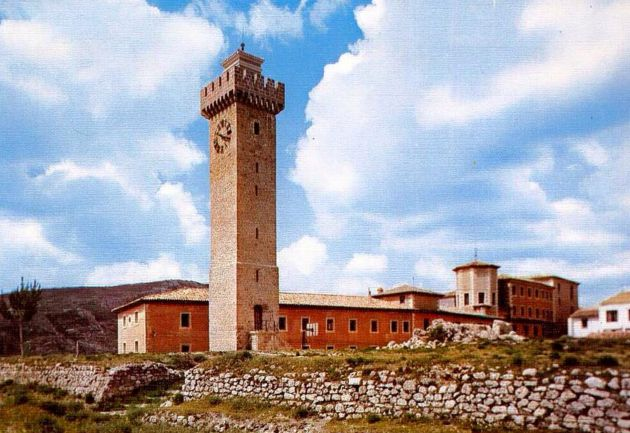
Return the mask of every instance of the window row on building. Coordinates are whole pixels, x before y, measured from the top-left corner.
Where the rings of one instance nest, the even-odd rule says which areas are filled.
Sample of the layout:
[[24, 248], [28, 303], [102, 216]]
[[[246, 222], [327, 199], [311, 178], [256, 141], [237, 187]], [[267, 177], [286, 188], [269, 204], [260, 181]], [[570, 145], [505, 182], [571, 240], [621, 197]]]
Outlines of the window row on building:
[[553, 314], [551, 310], [536, 308], [522, 306], [518, 307], [516, 306], [512, 306], [512, 317], [531, 318], [549, 320], [553, 320]]
[[516, 287], [518, 286], [512, 286], [512, 297], [521, 296], [521, 297], [538, 298], [548, 300], [552, 300], [552, 292], [545, 290], [534, 289], [531, 287], [527, 287], [527, 291], [523, 286]]
[[[390, 333], [396, 333], [400, 332], [407, 333], [411, 332], [411, 325], [409, 320], [389, 320], [389, 325], [388, 329]], [[317, 324], [311, 323], [309, 317], [300, 317], [301, 322], [300, 329], [305, 332], [313, 331], [317, 326]], [[325, 318], [325, 332], [330, 333], [336, 332], [336, 320], [332, 317]], [[354, 333], [358, 332], [359, 323], [358, 319], [350, 318], [347, 322], [347, 332]], [[369, 320], [369, 328], [371, 333], [377, 333], [381, 330], [378, 318]], [[278, 329], [281, 331], [288, 331], [288, 320], [287, 316], [279, 316], [278, 325]], [[428, 318], [424, 324], [425, 329], [429, 326]]]

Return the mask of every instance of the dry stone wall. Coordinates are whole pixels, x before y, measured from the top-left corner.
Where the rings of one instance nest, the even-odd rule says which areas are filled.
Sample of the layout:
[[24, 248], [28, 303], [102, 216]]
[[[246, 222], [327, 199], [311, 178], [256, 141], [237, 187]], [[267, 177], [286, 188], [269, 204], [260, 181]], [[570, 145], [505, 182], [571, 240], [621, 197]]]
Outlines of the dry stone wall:
[[534, 369], [526, 369], [521, 372], [480, 371], [466, 366], [449, 367], [434, 367], [412, 377], [404, 377], [396, 373], [384, 370], [360, 377], [358, 372], [341, 381], [328, 380], [325, 373], [288, 374], [279, 377], [257, 369], [243, 375], [196, 368], [186, 371], [182, 394], [188, 399], [198, 398], [211, 394], [227, 397], [252, 396], [291, 406], [301, 406], [317, 412], [324, 418], [358, 418], [370, 413], [388, 416], [412, 415], [466, 419], [473, 423], [568, 431], [580, 430], [585, 432], [630, 433], [630, 374], [610, 369], [603, 371], [587, 372], [582, 370], [538, 372]]
[[0, 381], [11, 380], [20, 383], [36, 383], [62, 389], [72, 394], [80, 396], [92, 394], [96, 401], [104, 401], [117, 397], [131, 394], [137, 389], [157, 383], [172, 383], [182, 377], [182, 372], [172, 369], [161, 363], [146, 362], [142, 363], [125, 364], [109, 368], [99, 366], [84, 364], [29, 365], [21, 363], [8, 363], [0, 364]]

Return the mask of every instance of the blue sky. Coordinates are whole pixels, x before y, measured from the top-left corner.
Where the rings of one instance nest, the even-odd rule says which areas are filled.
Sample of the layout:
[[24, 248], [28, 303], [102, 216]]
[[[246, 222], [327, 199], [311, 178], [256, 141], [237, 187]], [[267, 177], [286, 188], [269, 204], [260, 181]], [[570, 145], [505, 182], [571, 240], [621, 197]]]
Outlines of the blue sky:
[[207, 123], [198, 113], [198, 89], [220, 71], [220, 62], [244, 40], [246, 50], [265, 58], [264, 73], [286, 84], [286, 110], [278, 116], [278, 253], [282, 290], [363, 293], [370, 287], [408, 282], [442, 291], [453, 288], [452, 266], [472, 259], [476, 247], [480, 258], [501, 265], [501, 272], [520, 275], [551, 273], [582, 281], [581, 302], [585, 306], [630, 285], [630, 32], [630, 4], [626, 1], [476, 2], [367, 0], [326, 0], [229, 2], [225, 0], [157, 1], [0, 1], [0, 287], [12, 289], [22, 276], [40, 279], [45, 287], [108, 284], [175, 278], [207, 280], [209, 213]]

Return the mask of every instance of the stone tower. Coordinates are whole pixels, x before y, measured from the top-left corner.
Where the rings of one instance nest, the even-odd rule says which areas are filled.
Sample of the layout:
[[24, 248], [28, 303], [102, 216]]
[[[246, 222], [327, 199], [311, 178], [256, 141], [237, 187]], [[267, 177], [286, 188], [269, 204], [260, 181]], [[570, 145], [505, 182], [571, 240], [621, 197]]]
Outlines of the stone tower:
[[278, 271], [276, 259], [276, 121], [275, 117], [284, 107], [284, 85], [261, 75], [263, 59], [245, 52], [243, 46], [223, 61], [223, 73], [201, 90], [201, 114], [209, 120], [211, 212], [211, 261], [209, 299], [209, 347], [211, 351], [227, 351], [247, 349], [250, 344], [250, 332], [256, 330], [275, 330], [278, 314], [279, 290]]

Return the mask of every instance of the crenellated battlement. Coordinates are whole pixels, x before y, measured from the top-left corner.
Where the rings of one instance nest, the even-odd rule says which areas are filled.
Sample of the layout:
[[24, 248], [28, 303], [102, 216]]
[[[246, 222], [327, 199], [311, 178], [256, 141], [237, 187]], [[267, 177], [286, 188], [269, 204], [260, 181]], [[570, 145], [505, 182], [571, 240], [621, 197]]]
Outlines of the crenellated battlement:
[[285, 91], [284, 84], [268, 78], [245, 67], [235, 65], [223, 71], [221, 75], [201, 89], [200, 95], [201, 105], [200, 103], [201, 114], [208, 119], [212, 117], [227, 106], [236, 101], [245, 103], [270, 112], [275, 115], [284, 109]]

